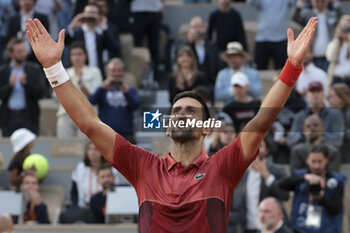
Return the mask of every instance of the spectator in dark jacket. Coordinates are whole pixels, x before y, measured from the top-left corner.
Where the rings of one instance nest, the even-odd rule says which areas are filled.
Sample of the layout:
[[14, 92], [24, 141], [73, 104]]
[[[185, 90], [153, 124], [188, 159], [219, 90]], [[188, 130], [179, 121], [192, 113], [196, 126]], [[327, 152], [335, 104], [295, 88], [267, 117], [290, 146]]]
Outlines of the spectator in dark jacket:
[[218, 0], [219, 8], [210, 14], [209, 20], [208, 37], [209, 41], [213, 41], [214, 33], [216, 33], [216, 45], [220, 53], [221, 52], [225, 51], [227, 44], [232, 41], [237, 41], [241, 43], [247, 52], [247, 46], [245, 34], [243, 24], [242, 18], [237, 10], [231, 7], [231, 0]]

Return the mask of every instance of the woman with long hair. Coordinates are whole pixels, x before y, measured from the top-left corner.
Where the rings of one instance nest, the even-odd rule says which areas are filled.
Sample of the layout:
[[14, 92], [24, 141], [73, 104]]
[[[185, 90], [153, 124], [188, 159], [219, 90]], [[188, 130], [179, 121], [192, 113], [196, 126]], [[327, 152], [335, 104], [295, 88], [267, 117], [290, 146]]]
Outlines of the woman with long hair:
[[350, 15], [343, 15], [340, 20], [336, 27], [334, 37], [327, 47], [326, 56], [327, 60], [331, 63], [328, 69], [328, 75], [330, 79], [330, 84], [339, 82], [343, 82], [350, 86], [350, 45], [349, 47], [350, 39]]
[[[72, 82], [76, 85], [83, 94], [87, 97], [94, 93], [98, 87], [102, 85], [102, 75], [100, 69], [97, 67], [91, 67], [87, 66], [88, 62], [87, 52], [84, 43], [80, 41], [75, 41], [77, 42], [72, 43], [70, 47], [69, 56], [71, 67], [67, 69], [67, 72], [70, 77]], [[83, 135], [78, 129], [74, 123], [70, 118], [62, 106], [60, 104], [57, 114], [57, 126], [56, 124], [57, 137], [74, 137]]]
[[337, 109], [342, 113], [344, 121], [344, 134], [342, 146], [340, 148], [340, 152], [342, 156], [343, 162], [350, 162], [350, 159], [348, 155], [350, 150], [350, 88], [344, 83], [336, 83], [331, 86], [330, 90], [329, 101], [331, 106]]
[[[91, 196], [96, 193], [102, 190], [102, 186], [98, 182], [97, 176], [97, 172], [100, 166], [106, 163], [101, 153], [93, 143], [90, 141], [86, 144], [85, 151], [83, 161], [79, 162], [76, 167], [72, 174], [71, 181], [72, 179], [71, 197], [72, 207], [88, 207], [89, 205]], [[117, 172], [115, 169], [112, 169], [115, 179], [115, 185], [118, 181]]]
[[195, 87], [200, 86], [208, 87], [209, 84], [206, 76], [202, 72], [198, 71], [197, 65], [197, 61], [194, 53], [191, 47], [186, 45], [179, 48], [176, 54], [176, 63], [174, 71], [169, 77], [169, 90], [170, 104], [175, 96], [175, 95], [183, 91], [191, 90]]

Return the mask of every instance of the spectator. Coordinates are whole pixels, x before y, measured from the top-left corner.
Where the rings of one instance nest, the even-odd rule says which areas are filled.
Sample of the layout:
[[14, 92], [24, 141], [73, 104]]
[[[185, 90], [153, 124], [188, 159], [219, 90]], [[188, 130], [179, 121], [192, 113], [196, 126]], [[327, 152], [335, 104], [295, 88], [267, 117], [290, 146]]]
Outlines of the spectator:
[[[117, 26], [109, 20], [107, 16], [109, 11], [109, 7], [107, 1], [108, 0], [90, 0], [90, 2], [94, 2], [99, 8], [100, 9], [99, 14], [97, 21], [97, 25], [100, 30], [103, 31], [107, 30], [111, 33], [110, 34], [114, 35], [118, 42], [119, 45], [120, 43], [119, 34], [119, 30]], [[102, 54], [103, 64], [106, 64], [111, 56], [110, 52], [106, 49], [104, 49]], [[118, 56], [122, 54], [120, 50]], [[121, 51], [121, 46], [120, 45], [120, 49]]]
[[147, 35], [148, 47], [150, 52], [153, 65], [153, 70], [155, 79], [159, 79], [158, 74], [158, 68], [159, 58], [158, 53], [159, 41], [162, 18], [162, 12], [164, 8], [164, 4], [165, 0], [134, 0], [131, 2], [132, 22], [131, 26], [134, 39], [134, 45], [141, 48], [144, 44], [144, 36]]
[[[101, 72], [98, 67], [91, 67], [87, 66], [87, 54], [85, 46], [83, 42], [76, 41], [72, 43], [69, 50], [71, 67], [67, 71], [70, 77], [72, 82], [84, 93], [86, 97], [88, 97], [95, 92], [98, 87], [102, 84], [102, 76]], [[60, 103], [57, 114], [57, 122], [56, 127], [57, 137], [63, 138], [66, 137], [71, 137], [82, 136], [82, 134], [68, 115]]]
[[34, 8], [35, 12], [37, 12], [47, 16], [50, 30], [50, 34], [55, 41], [58, 39], [58, 35], [59, 31], [57, 15], [63, 8], [60, 0], [36, 0], [36, 3]]
[[258, 70], [264, 70], [268, 69], [269, 58], [273, 58], [274, 64], [274, 69], [282, 69], [287, 58], [287, 36], [286, 32], [289, 24], [289, 17], [291, 8], [294, 4], [294, 0], [277, 1], [261, 0], [247, 0], [247, 3], [249, 3], [258, 10], [257, 29], [255, 40], [255, 52], [254, 56], [256, 65]]
[[308, 85], [312, 82], [317, 81], [321, 82], [324, 89], [325, 98], [326, 97], [327, 97], [329, 93], [328, 80], [327, 73], [319, 67], [315, 66], [313, 62], [312, 61], [314, 56], [313, 51], [309, 50], [306, 55], [304, 62], [304, 68], [298, 79], [298, 81], [296, 84], [296, 90], [300, 95], [305, 96], [307, 92], [308, 88]]
[[198, 71], [197, 65], [197, 61], [194, 53], [192, 49], [188, 46], [183, 46], [179, 48], [176, 54], [176, 64], [174, 72], [168, 77], [169, 81], [169, 100], [171, 104], [173, 99], [179, 92], [190, 90], [198, 86], [204, 86], [208, 87], [208, 82], [206, 76], [202, 72]]
[[322, 120], [324, 127], [324, 138], [327, 142], [332, 144], [336, 146], [340, 146], [342, 142], [343, 138], [343, 128], [344, 128], [342, 115], [338, 110], [331, 108], [325, 106], [324, 101], [324, 93], [322, 83], [317, 81], [309, 83], [308, 90], [306, 94], [306, 98], [308, 106], [309, 107], [297, 113], [293, 121], [292, 126], [288, 138], [288, 144], [291, 148], [295, 145], [300, 142], [304, 142], [305, 140], [302, 133], [302, 127], [307, 116], [314, 114], [319, 115]]
[[283, 219], [282, 205], [281, 204], [277, 199], [272, 197], [268, 197], [261, 201], [259, 205], [259, 224], [261, 229], [260, 233], [292, 233], [292, 231], [284, 224]]
[[114, 58], [107, 64], [107, 78], [99, 88], [89, 97], [89, 101], [93, 104], [97, 104], [99, 111], [99, 118], [113, 129], [132, 143], [136, 143], [134, 136], [133, 113], [141, 104], [136, 88], [127, 84], [124, 79], [125, 75], [125, 66], [122, 60]]
[[23, 217], [24, 223], [29, 223], [30, 221], [34, 221], [40, 224], [50, 224], [48, 216], [47, 208], [46, 204], [42, 202], [41, 197], [39, 191], [39, 179], [35, 171], [31, 170], [26, 170], [22, 176], [22, 182], [20, 188], [22, 192], [27, 203], [25, 212]]
[[350, 162], [350, 157], [349, 159], [348, 153], [350, 149], [350, 89], [346, 84], [342, 83], [337, 83], [331, 86], [329, 99], [330, 105], [334, 108], [338, 109], [342, 114], [344, 122], [344, 136], [342, 144], [340, 148], [340, 153], [342, 157], [342, 162]]
[[314, 54], [313, 63], [318, 67], [322, 69], [326, 72], [328, 67], [328, 62], [326, 58], [326, 54], [327, 46], [329, 42], [333, 37], [335, 29], [335, 26], [340, 18], [341, 14], [342, 14], [339, 0], [332, 0], [332, 10], [328, 10], [328, 5], [331, 0], [311, 0], [312, 8], [310, 9], [306, 7], [306, 0], [298, 0], [297, 3], [296, 9], [292, 18], [295, 22], [304, 27], [310, 18], [316, 16], [318, 17], [318, 24], [312, 44], [311, 49]]
[[78, 163], [75, 169], [72, 174], [71, 202], [73, 207], [88, 207], [89, 205], [91, 196], [96, 193], [102, 190], [101, 186], [97, 180], [97, 171], [100, 166], [105, 162], [100, 152], [92, 142], [88, 142], [85, 148], [85, 152], [83, 161]]
[[110, 166], [105, 164], [101, 166], [100, 166], [97, 172], [98, 179], [98, 183], [102, 186], [103, 190], [95, 194], [91, 197], [90, 204], [92, 212], [95, 214], [96, 219], [97, 223], [103, 223], [105, 222], [106, 210], [106, 198], [107, 192], [114, 184], [114, 175]]
[[211, 13], [209, 17], [208, 38], [210, 42], [214, 42], [214, 32], [216, 35], [216, 39], [215, 43], [219, 52], [225, 51], [227, 44], [232, 41], [237, 41], [243, 46], [244, 50], [247, 50], [247, 46], [243, 24], [243, 22], [239, 12], [231, 6], [232, 0], [218, 0], [218, 4], [219, 8]]
[[42, 69], [37, 65], [27, 61], [27, 54], [25, 46], [25, 42], [21, 39], [13, 38], [7, 43], [7, 52], [11, 58], [11, 62], [0, 67], [0, 98], [2, 102], [0, 110], [0, 124], [2, 128], [2, 132], [3, 136], [9, 136], [17, 129], [22, 127], [27, 128], [36, 134], [39, 134], [39, 118], [40, 114], [39, 101], [44, 95], [45, 90], [44, 85], [44, 79]]
[[10, 215], [6, 214], [0, 214], [0, 233], [11, 233], [15, 230], [14, 229], [13, 221]]
[[190, 26], [187, 37], [187, 43], [193, 50], [196, 56], [197, 63], [198, 65], [198, 69], [208, 76], [209, 82], [214, 87], [217, 74], [219, 70], [219, 56], [216, 47], [205, 39], [207, 31], [206, 26], [202, 18], [198, 16], [194, 16], [190, 22]]
[[119, 38], [115, 35], [113, 35], [112, 31], [105, 27], [103, 31], [98, 26], [98, 20], [101, 14], [101, 11], [98, 5], [94, 3], [90, 3], [84, 7], [84, 12], [77, 15], [73, 18], [71, 23], [68, 28], [66, 35], [65, 43], [69, 45], [74, 41], [83, 41], [87, 50], [89, 66], [99, 67], [102, 73], [104, 71], [103, 54], [103, 49], [107, 49], [109, 52], [109, 57], [120, 57], [121, 54], [120, 49]]
[[253, 162], [251, 166], [244, 175], [237, 187], [237, 192], [238, 196], [234, 196], [243, 202], [243, 208], [238, 209], [236, 208], [231, 208], [230, 216], [239, 215], [245, 216], [239, 224], [241, 224], [245, 232], [258, 233], [259, 228], [258, 221], [258, 207], [261, 200], [267, 197], [273, 196], [281, 200], [287, 200], [289, 196], [288, 192], [282, 190], [277, 186], [278, 180], [288, 175], [286, 170], [280, 165], [274, 164], [270, 155], [270, 141], [265, 137], [259, 148], [259, 157]]
[[11, 0], [1, 0], [0, 3], [0, 65], [2, 65], [4, 61], [5, 57], [4, 58], [5, 52], [6, 43], [7, 37], [7, 26], [9, 22], [9, 18], [15, 13]]
[[320, 144], [316, 144], [310, 150], [307, 159], [308, 169], [300, 170], [296, 170], [293, 175], [281, 180], [279, 186], [284, 189], [294, 191], [294, 197], [291, 218], [291, 228], [295, 231], [309, 233], [322, 233], [326, 232], [341, 233], [343, 213], [343, 201], [345, 177], [339, 173], [333, 172], [328, 172], [326, 168], [329, 161], [329, 154], [326, 146]]
[[250, 68], [244, 66], [244, 62], [245, 54], [242, 45], [238, 42], [231, 42], [227, 45], [226, 54], [226, 58], [228, 66], [227, 68], [221, 70], [218, 74], [215, 85], [215, 92], [214, 90], [215, 101], [223, 101], [225, 106], [232, 101], [234, 97], [234, 94], [232, 90], [231, 79], [235, 72], [243, 72], [248, 77], [249, 83], [248, 95], [252, 96], [253, 98], [258, 99], [262, 93], [262, 87], [259, 74], [257, 70]]
[[215, 135], [211, 142], [208, 153], [209, 156], [215, 155], [214, 154], [225, 146], [229, 144], [234, 141], [234, 140], [237, 136], [237, 134], [230, 116], [223, 112], [218, 113], [218, 121], [219, 119], [222, 123], [222, 124], [221, 128], [211, 133]]
[[10, 161], [8, 169], [10, 173], [10, 183], [15, 189], [19, 189], [20, 183], [22, 179], [21, 174], [23, 170], [23, 163], [26, 157], [31, 154], [30, 151], [32, 147], [33, 149], [34, 143], [35, 138], [36, 140], [36, 135], [27, 129], [23, 128], [21, 128], [12, 133], [10, 139], [12, 146], [13, 151], [13, 155]]
[[350, 60], [348, 55], [350, 50], [349, 46], [350, 38], [350, 15], [343, 15], [340, 20], [335, 30], [334, 36], [332, 40], [327, 47], [326, 56], [327, 60], [331, 63], [329, 70], [329, 76], [333, 78], [333, 83], [344, 82], [350, 87]]
[[256, 100], [247, 94], [249, 87], [249, 82], [248, 78], [244, 73], [240, 72], [236, 72], [231, 79], [231, 86], [233, 87], [233, 91], [236, 98], [222, 110], [226, 113], [232, 118], [233, 122], [236, 132], [240, 132], [243, 128], [251, 119], [255, 117], [259, 109], [261, 102], [260, 100]]
[[49, 28], [49, 24], [47, 16], [39, 13], [35, 11], [34, 7], [37, 0], [18, 0], [19, 6], [19, 12], [14, 15], [10, 18], [8, 22], [7, 33], [7, 42], [12, 38], [16, 37], [25, 41], [25, 47], [28, 54], [28, 60], [35, 62], [37, 62], [36, 58], [31, 49], [27, 38], [26, 31], [26, 23], [29, 18], [36, 18], [40, 20], [48, 32], [50, 32]]
[[108, 18], [110, 22], [115, 23], [116, 27], [117, 25], [121, 33], [131, 33], [131, 25], [130, 21], [131, 15], [131, 0], [117, 0], [119, 1], [109, 1], [109, 4], [113, 2], [111, 7], [111, 5], [109, 5], [109, 8]]
[[322, 144], [327, 146], [329, 152], [329, 156], [328, 171], [332, 172], [333, 171], [339, 172], [340, 169], [341, 159], [338, 149], [332, 145], [327, 144], [327, 141], [325, 141], [323, 136], [324, 130], [323, 124], [321, 119], [318, 115], [315, 114], [308, 116], [305, 120], [303, 127], [303, 132], [306, 138], [306, 142], [299, 143], [293, 147], [291, 151], [290, 164], [290, 168], [292, 173], [298, 169], [307, 169], [307, 163], [306, 163], [308, 152], [313, 145], [318, 144]]

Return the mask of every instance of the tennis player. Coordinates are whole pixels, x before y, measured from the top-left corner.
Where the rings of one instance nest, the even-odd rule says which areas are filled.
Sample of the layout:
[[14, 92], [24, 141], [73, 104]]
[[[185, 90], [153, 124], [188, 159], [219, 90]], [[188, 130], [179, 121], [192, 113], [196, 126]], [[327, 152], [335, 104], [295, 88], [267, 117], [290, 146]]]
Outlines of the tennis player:
[[[198, 130], [175, 127], [168, 129], [166, 134], [170, 137], [170, 151], [166, 157], [161, 157], [130, 143], [99, 120], [87, 99], [75, 86], [70, 80], [60, 60], [64, 46], [64, 30], [60, 31], [58, 43], [53, 40], [38, 19], [29, 19], [27, 25], [27, 33], [29, 41], [37, 58], [44, 68], [47, 77], [62, 105], [80, 130], [89, 137], [102, 153], [105, 159], [124, 175], [137, 191], [139, 206], [139, 232], [216, 232], [221, 233], [226, 231], [228, 220], [229, 211], [233, 198], [233, 191], [245, 171], [258, 154], [258, 147], [285, 103], [302, 70], [303, 61], [313, 38], [317, 23], [317, 18], [312, 17], [299, 36], [294, 40], [293, 30], [288, 29], [288, 59], [280, 75], [280, 79], [275, 83], [262, 102], [259, 112], [245, 127], [234, 142], [225, 147], [210, 158], [202, 149], [203, 140], [209, 129], [203, 128]], [[174, 100], [171, 113], [178, 116], [172, 120], [182, 120], [187, 118], [199, 120], [205, 120], [210, 117], [208, 109], [203, 99], [194, 92], [185, 92], [177, 95]]]

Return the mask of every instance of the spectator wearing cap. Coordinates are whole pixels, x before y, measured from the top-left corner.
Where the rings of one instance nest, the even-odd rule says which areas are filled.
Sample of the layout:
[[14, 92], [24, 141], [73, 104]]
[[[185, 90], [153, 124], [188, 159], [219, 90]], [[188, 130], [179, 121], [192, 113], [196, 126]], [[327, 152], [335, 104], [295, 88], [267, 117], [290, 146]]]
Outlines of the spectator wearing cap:
[[321, 119], [318, 115], [315, 114], [308, 116], [305, 120], [303, 127], [303, 133], [306, 139], [306, 141], [298, 144], [293, 147], [291, 151], [290, 161], [290, 165], [291, 173], [298, 169], [307, 169], [307, 163], [306, 163], [308, 152], [314, 144], [322, 144], [327, 146], [329, 153], [329, 162], [327, 168], [329, 172], [340, 172], [341, 157], [338, 149], [324, 140], [324, 127]]
[[222, 123], [221, 128], [217, 130], [219, 131], [213, 131], [215, 132], [211, 133], [215, 135], [211, 142], [208, 152], [209, 157], [210, 156], [214, 155], [214, 154], [225, 146], [232, 142], [233, 142], [237, 135], [236, 131], [234, 127], [233, 122], [231, 118], [227, 113], [223, 112], [220, 112], [216, 115], [218, 115], [218, 121], [219, 119]]
[[307, 93], [308, 87], [308, 85], [312, 82], [317, 81], [321, 82], [324, 89], [324, 93], [327, 98], [329, 91], [327, 73], [318, 67], [314, 65], [312, 61], [314, 56], [314, 53], [310, 50], [309, 50], [306, 55], [303, 65], [304, 65], [304, 69], [303, 70], [299, 77], [295, 87], [297, 92], [301, 95], [303, 96]]
[[344, 131], [343, 117], [339, 111], [333, 108], [325, 106], [324, 101], [325, 97], [322, 83], [318, 81], [313, 82], [309, 83], [308, 88], [306, 95], [306, 99], [308, 107], [296, 114], [294, 119], [292, 125], [288, 138], [288, 144], [291, 148], [298, 143], [305, 142], [305, 138], [302, 132], [303, 128], [304, 122], [307, 116], [314, 114], [318, 115], [322, 120], [324, 127], [324, 139], [328, 142], [338, 147], [341, 145], [343, 139]]
[[27, 129], [23, 128], [17, 130], [11, 135], [10, 140], [12, 144], [13, 151], [13, 155], [10, 161], [10, 163], [8, 169], [10, 173], [10, 184], [14, 187], [18, 189], [21, 181], [21, 174], [23, 170], [23, 163], [25, 159], [30, 153], [31, 148], [33, 148], [34, 144], [34, 140], [36, 139], [36, 135]]
[[[223, 52], [230, 41], [236, 41], [240, 42], [243, 46], [245, 50], [247, 50], [247, 46], [243, 23], [240, 13], [235, 9], [231, 6], [232, 0], [218, 0], [218, 6], [219, 8], [215, 10], [210, 14], [209, 19], [208, 36], [208, 40], [215, 43], [219, 52]], [[216, 34], [216, 41], [214, 41], [214, 34]]]
[[262, 93], [262, 87], [260, 78], [259, 74], [257, 70], [252, 68], [244, 67], [245, 51], [244, 53], [243, 46], [238, 42], [231, 42], [227, 44], [225, 56], [228, 67], [223, 69], [219, 72], [216, 80], [214, 93], [215, 101], [221, 101], [226, 105], [231, 102], [234, 98], [234, 92], [232, 92], [231, 77], [237, 72], [241, 72], [245, 74], [248, 78], [249, 87], [248, 91], [248, 95], [256, 99], [260, 97]]
[[247, 94], [249, 88], [249, 84], [248, 77], [242, 72], [237, 72], [232, 76], [231, 80], [231, 84], [235, 97], [234, 101], [233, 101], [225, 107], [224, 107], [223, 111], [229, 115], [233, 121], [236, 132], [240, 132], [247, 123], [255, 116], [258, 111], [262, 101], [255, 99]]

